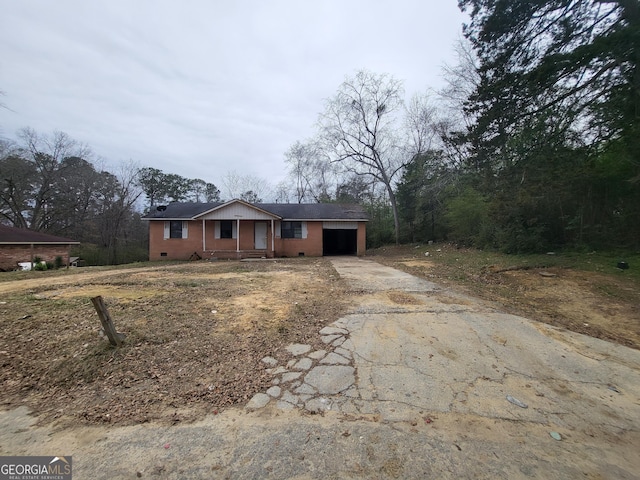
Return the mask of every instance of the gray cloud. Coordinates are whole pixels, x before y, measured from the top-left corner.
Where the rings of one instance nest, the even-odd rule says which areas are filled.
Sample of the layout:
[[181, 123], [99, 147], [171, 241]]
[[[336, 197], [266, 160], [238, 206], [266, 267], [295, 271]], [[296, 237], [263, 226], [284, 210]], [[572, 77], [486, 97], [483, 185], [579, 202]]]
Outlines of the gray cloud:
[[404, 81], [407, 94], [441, 86], [440, 67], [451, 55], [453, 42], [459, 34], [463, 18], [454, 1], [382, 0], [334, 0], [318, 2], [249, 0], [234, 2], [195, 0], [158, 2], [149, 0], [96, 2], [72, 0], [3, 2], [0, 20], [0, 88], [6, 95], [2, 101], [12, 110], [0, 110], [0, 128], [10, 138], [21, 127], [30, 126], [44, 133], [58, 129], [91, 146], [97, 154], [114, 163], [129, 159], [173, 173], [200, 178], [218, 184], [228, 170], [262, 177], [275, 184], [285, 176], [283, 154], [292, 143], [310, 136], [325, 99], [334, 93], [344, 78], [362, 67], [378, 73], [387, 72]]

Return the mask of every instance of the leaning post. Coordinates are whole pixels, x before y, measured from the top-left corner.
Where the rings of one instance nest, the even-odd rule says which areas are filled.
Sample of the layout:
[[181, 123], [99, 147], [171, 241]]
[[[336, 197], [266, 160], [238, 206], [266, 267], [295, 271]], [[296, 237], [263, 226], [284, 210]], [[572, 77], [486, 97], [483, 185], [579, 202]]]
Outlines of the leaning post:
[[100, 319], [103, 329], [111, 344], [117, 347], [121, 346], [124, 339], [124, 335], [117, 332], [101, 295], [91, 298], [91, 299]]

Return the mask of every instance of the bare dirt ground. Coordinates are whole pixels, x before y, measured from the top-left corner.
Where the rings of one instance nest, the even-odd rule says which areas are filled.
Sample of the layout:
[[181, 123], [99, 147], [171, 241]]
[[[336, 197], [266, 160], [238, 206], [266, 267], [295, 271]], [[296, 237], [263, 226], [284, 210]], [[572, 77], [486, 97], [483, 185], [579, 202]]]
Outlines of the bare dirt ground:
[[[45, 423], [55, 421], [56, 425], [106, 423], [123, 425], [157, 421], [173, 423], [196, 420], [229, 406], [246, 403], [254, 394], [271, 386], [261, 359], [267, 355], [276, 356], [288, 343], [301, 342], [321, 347], [318, 330], [343, 315], [347, 302], [342, 285], [330, 264], [324, 259], [292, 259], [288, 260], [245, 262], [204, 262], [111, 270], [81, 269], [71, 272], [47, 272], [34, 278], [0, 282], [0, 386], [0, 405], [5, 409], [26, 405]], [[125, 346], [115, 350], [100, 335], [100, 324], [89, 298], [102, 295], [118, 330], [126, 334]]]
[[[7, 410], [26, 405], [43, 423], [58, 426], [100, 424], [133, 425], [151, 421], [172, 424], [199, 420], [226, 407], [245, 404], [254, 394], [269, 389], [271, 378], [260, 360], [267, 355], [278, 357], [287, 344], [298, 342], [321, 348], [318, 330], [341, 317], [351, 304], [342, 281], [326, 259], [291, 259], [271, 261], [239, 262], [200, 262], [171, 265], [152, 265], [115, 269], [79, 269], [67, 272], [32, 272], [30, 278], [6, 277], [0, 283], [0, 407]], [[492, 302], [511, 313], [640, 349], [640, 290], [623, 279], [598, 273], [559, 268], [544, 269], [550, 276], [541, 276], [542, 269], [507, 270], [485, 265], [467, 269], [465, 276], [409, 247], [374, 252], [369, 258]], [[99, 335], [100, 324], [89, 298], [102, 294], [119, 331], [127, 334], [125, 346], [115, 350]], [[406, 303], [408, 297], [400, 292], [391, 302]]]

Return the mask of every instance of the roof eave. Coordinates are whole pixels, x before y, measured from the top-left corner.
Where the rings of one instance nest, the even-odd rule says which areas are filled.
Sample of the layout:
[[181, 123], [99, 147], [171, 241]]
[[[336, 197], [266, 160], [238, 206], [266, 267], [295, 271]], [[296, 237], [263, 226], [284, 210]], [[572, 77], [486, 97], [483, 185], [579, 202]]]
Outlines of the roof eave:
[[[265, 212], [274, 217], [275, 220], [290, 221], [336, 221], [341, 222], [368, 222], [370, 219], [362, 218], [347, 219], [343, 218], [305, 218], [283, 217], [274, 214], [266, 211]], [[152, 221], [186, 221], [190, 220], [194, 221], [201, 220], [200, 216], [201, 217], [205, 215], [204, 213], [194, 217], [162, 218], [144, 218], [141, 220]], [[206, 213], [209, 213], [213, 210], [211, 210]]]
[[305, 221], [310, 222], [308, 221], [329, 222], [368, 222], [370, 219], [356, 218], [358, 219], [332, 218], [295, 218], [283, 217], [282, 220], [285, 221]]
[[141, 220], [150, 221], [183, 221], [196, 220], [199, 218], [195, 217], [160, 217], [156, 218], [141, 218]]

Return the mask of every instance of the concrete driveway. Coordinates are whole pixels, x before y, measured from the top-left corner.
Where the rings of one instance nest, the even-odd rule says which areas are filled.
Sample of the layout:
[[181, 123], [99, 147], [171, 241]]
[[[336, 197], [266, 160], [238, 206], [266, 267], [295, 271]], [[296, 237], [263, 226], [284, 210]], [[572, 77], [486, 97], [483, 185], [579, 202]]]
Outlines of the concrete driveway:
[[0, 444], [5, 455], [7, 442], [12, 442], [11, 454], [73, 454], [75, 478], [294, 478], [298, 479], [353, 478], [601, 478], [640, 479], [640, 351], [565, 331], [497, 311], [491, 305], [441, 289], [437, 285], [368, 260], [338, 256], [330, 261], [353, 291], [356, 306], [351, 313], [320, 333], [327, 347], [321, 351], [311, 351], [303, 345], [290, 345], [291, 361], [285, 365], [270, 365], [275, 385], [252, 399], [247, 409], [230, 410], [191, 425], [167, 427], [148, 425], [108, 429], [91, 427], [56, 432], [31, 426], [32, 420], [21, 410], [0, 414]]

